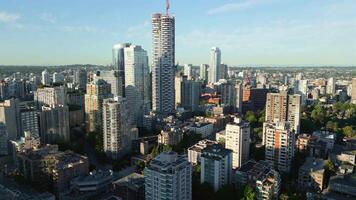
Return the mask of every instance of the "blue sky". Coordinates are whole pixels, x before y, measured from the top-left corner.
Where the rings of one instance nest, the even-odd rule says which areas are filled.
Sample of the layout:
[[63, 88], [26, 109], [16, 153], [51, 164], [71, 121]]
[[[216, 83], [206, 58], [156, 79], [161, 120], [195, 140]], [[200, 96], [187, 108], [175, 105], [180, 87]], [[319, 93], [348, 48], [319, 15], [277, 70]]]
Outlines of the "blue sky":
[[[265, 65], [269, 64], [286, 65], [356, 65], [356, 0], [171, 0], [171, 13], [176, 16], [176, 59], [180, 64], [189, 63], [197, 64], [204, 63], [209, 63], [209, 51], [212, 46], [219, 46], [222, 51], [222, 61], [230, 65]], [[111, 48], [114, 43], [129, 42], [141, 45], [151, 54], [151, 32], [150, 17], [153, 12], [164, 12], [164, 0], [0, 0], [0, 64], [16, 64], [49, 65], [81, 63], [104, 64], [111, 64]]]

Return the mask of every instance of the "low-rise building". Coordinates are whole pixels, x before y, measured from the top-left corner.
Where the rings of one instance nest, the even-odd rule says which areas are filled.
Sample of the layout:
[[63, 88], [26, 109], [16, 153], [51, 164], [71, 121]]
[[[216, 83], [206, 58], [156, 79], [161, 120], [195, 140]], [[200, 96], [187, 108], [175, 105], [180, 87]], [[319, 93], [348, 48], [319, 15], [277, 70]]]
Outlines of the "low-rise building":
[[208, 146], [215, 144], [218, 142], [206, 139], [205, 139], [200, 141], [194, 145], [188, 148], [188, 162], [189, 162], [194, 165], [199, 164], [201, 160], [201, 154], [204, 149]]
[[250, 160], [242, 165], [235, 173], [235, 179], [234, 181], [238, 188], [242, 188], [247, 184], [256, 189], [256, 195], [258, 200], [266, 200], [277, 199], [279, 195], [281, 184], [281, 178], [278, 172], [274, 170], [268, 161], [258, 161]]
[[112, 189], [113, 176], [113, 172], [110, 170], [106, 171], [94, 171], [92, 172], [88, 175], [78, 177], [73, 179], [70, 183], [70, 189], [67, 191], [60, 194], [60, 199], [63, 200], [79, 200], [94, 199], [102, 196], [109, 193]]
[[114, 192], [124, 200], [144, 200], [145, 198], [145, 190], [144, 183], [145, 185], [144, 176], [142, 175], [137, 173], [133, 173], [129, 175], [122, 178], [118, 180], [113, 183], [114, 187]]
[[162, 130], [160, 134], [158, 136], [158, 143], [160, 144], [169, 145], [173, 146], [178, 144], [183, 138], [183, 132], [178, 128], [170, 128], [172, 129], [165, 131], [166, 130]]
[[195, 133], [196, 134], [202, 135], [201, 136], [202, 138], [206, 138], [212, 134], [214, 130], [213, 124], [209, 123], [201, 123], [197, 122], [199, 123], [195, 123], [189, 127], [189, 130]]
[[356, 150], [352, 151], [345, 151], [343, 152], [339, 155], [337, 155], [337, 160], [341, 161], [342, 162], [346, 162], [350, 164], [355, 165], [356, 163]]
[[329, 181], [329, 184], [328, 191], [331, 191], [343, 194], [348, 196], [350, 198], [348, 199], [356, 198], [356, 173], [351, 173], [353, 174], [344, 175], [340, 175], [332, 176]]
[[306, 152], [308, 150], [310, 143], [311, 136], [308, 134], [300, 134], [302, 135], [298, 135], [298, 137], [296, 141], [296, 150], [298, 150], [300, 152]]
[[298, 185], [300, 189], [311, 189], [319, 191], [319, 192], [323, 190], [324, 186], [324, 175], [325, 171], [324, 166], [324, 160], [310, 157], [308, 157], [303, 165], [299, 168], [298, 179]]

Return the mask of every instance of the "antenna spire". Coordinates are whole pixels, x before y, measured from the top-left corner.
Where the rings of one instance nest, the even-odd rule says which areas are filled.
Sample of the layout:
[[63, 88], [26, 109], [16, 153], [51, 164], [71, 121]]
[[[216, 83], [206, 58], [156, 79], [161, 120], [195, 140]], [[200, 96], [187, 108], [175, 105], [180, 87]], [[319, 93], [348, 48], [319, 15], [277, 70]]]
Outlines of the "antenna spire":
[[169, 9], [170, 7], [169, 0], [166, 0], [166, 14], [168, 17], [169, 13]]

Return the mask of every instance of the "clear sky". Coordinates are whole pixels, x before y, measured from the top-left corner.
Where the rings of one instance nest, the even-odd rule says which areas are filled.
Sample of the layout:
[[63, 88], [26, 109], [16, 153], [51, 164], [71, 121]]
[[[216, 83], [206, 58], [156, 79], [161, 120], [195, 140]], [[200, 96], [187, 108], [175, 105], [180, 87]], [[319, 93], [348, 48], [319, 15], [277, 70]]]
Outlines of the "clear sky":
[[[189, 63], [195, 64], [209, 63], [209, 51], [212, 46], [219, 46], [222, 51], [222, 61], [230, 65], [268, 64], [291, 65], [356, 65], [356, 0], [171, 0], [171, 13], [176, 16], [176, 59], [180, 64]], [[20, 64], [43, 65], [72, 64], [76, 63], [111, 64], [111, 48], [114, 43], [129, 42], [143, 46], [151, 55], [151, 27], [150, 22], [151, 14], [155, 12], [164, 12], [165, 0], [0, 0], [0, 64]]]

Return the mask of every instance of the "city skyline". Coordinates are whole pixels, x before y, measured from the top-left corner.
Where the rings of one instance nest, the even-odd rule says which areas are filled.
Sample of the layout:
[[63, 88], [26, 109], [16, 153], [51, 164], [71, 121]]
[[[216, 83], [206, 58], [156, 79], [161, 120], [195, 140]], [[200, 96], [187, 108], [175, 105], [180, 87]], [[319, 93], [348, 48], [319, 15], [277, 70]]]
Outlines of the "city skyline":
[[[356, 3], [350, 0], [302, 1], [294, 2], [290, 0], [285, 1], [275, 0], [207, 1], [200, 0], [192, 2], [185, 1], [170, 1], [171, 7], [170, 13], [177, 17], [176, 26], [176, 60], [179, 64], [190, 63], [197, 65], [204, 63], [209, 64], [210, 51], [211, 47], [216, 46], [222, 50], [222, 62], [231, 65], [330, 65], [347, 66], [356, 65], [356, 39], [352, 36], [356, 35], [356, 14], [352, 12], [356, 9]], [[111, 47], [116, 43], [130, 42], [142, 46], [150, 56], [152, 50], [150, 17], [152, 13], [164, 11], [164, 1], [150, 1], [136, 0], [128, 2], [112, 1], [101, 2], [92, 0], [71, 2], [64, 5], [62, 1], [47, 1], [25, 2], [16, 0], [0, 2], [0, 37], [4, 39], [0, 48], [0, 55], [1, 65], [42, 65], [91, 64], [106, 65], [111, 64]]]

